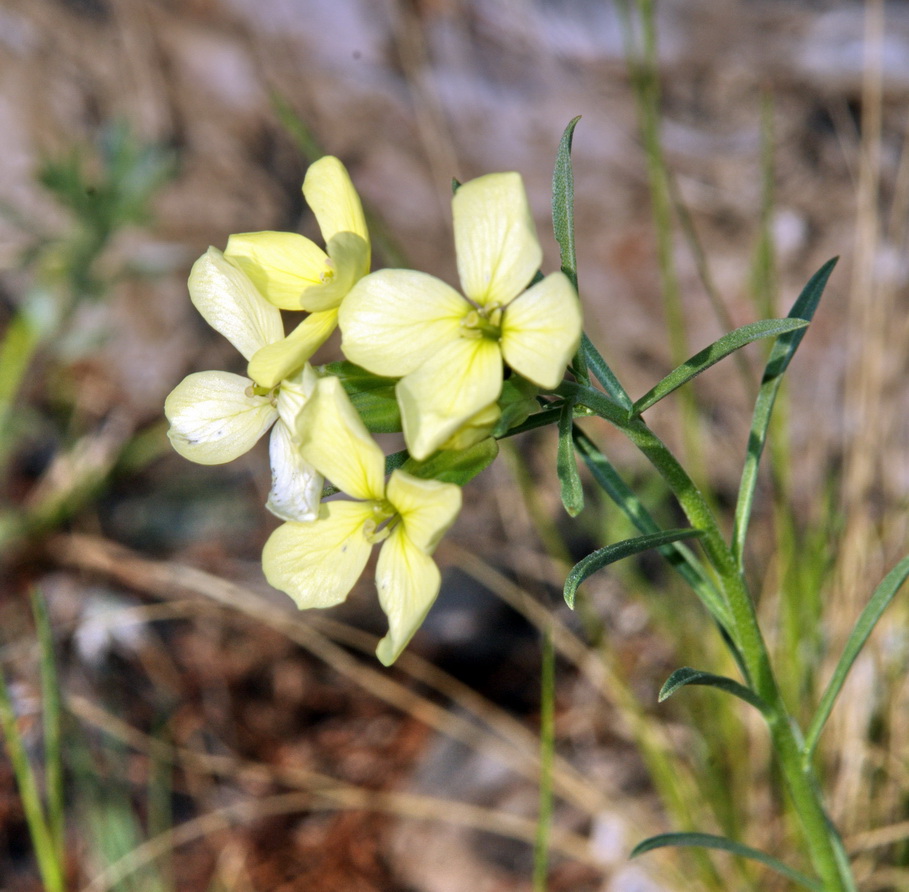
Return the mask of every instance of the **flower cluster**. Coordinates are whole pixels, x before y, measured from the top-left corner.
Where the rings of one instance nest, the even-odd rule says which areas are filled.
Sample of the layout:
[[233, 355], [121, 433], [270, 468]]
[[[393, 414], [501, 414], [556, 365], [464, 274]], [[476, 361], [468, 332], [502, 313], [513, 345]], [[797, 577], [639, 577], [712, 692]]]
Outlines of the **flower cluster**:
[[[327, 156], [309, 167], [302, 191], [320, 226], [326, 249], [295, 233], [262, 232], [231, 235], [224, 253], [212, 248], [195, 263], [189, 281], [190, 298], [208, 323], [231, 342], [247, 360], [247, 376], [217, 371], [190, 374], [169, 396], [165, 405], [172, 445], [182, 456], [204, 465], [227, 462], [247, 452], [269, 428], [272, 484], [266, 507], [284, 522], [268, 539], [262, 556], [267, 581], [290, 595], [301, 608], [331, 606], [344, 600], [362, 573], [374, 545], [381, 543], [375, 584], [390, 627], [376, 654], [387, 666], [397, 658], [423, 620], [440, 589], [440, 574], [431, 554], [461, 509], [461, 485], [495, 456], [495, 438], [526, 418], [540, 389], [557, 388], [581, 338], [581, 317], [575, 290], [562, 272], [539, 276], [542, 255], [521, 178], [517, 173], [490, 174], [459, 186], [453, 198], [454, 234], [462, 293], [424, 272], [391, 269], [370, 273], [371, 247], [361, 203], [342, 163]], [[410, 457], [386, 477], [386, 458], [369, 431], [402, 430]], [[339, 325], [346, 362], [316, 368], [308, 361]], [[305, 319], [286, 336], [280, 310], [305, 310]], [[350, 500], [321, 500], [326, 479]]]

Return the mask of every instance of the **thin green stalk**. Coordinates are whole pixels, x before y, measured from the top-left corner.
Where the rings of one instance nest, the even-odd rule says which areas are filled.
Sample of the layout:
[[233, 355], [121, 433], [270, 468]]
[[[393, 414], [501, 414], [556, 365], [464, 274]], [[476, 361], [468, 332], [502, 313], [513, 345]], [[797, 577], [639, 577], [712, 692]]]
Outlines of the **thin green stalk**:
[[553, 807], [553, 769], [555, 750], [555, 650], [549, 629], [544, 632], [542, 643], [541, 674], [540, 741], [540, 802], [534, 856], [533, 892], [546, 892], [549, 863], [549, 843], [552, 829]]
[[[840, 839], [824, 810], [812, 768], [803, 763], [801, 737], [789, 715], [777, 684], [752, 601], [734, 555], [727, 545], [711, 510], [693, 481], [672, 453], [639, 417], [616, 424], [640, 450], [670, 487], [692, 526], [703, 532], [701, 544], [716, 573], [733, 619], [732, 634], [747, 669], [746, 681], [768, 705], [767, 721], [780, 768], [801, 823], [812, 862], [827, 892], [853, 892], [855, 885], [847, 864]], [[616, 413], [613, 404], [598, 391], [572, 384], [564, 384], [559, 390], [613, 423]]]

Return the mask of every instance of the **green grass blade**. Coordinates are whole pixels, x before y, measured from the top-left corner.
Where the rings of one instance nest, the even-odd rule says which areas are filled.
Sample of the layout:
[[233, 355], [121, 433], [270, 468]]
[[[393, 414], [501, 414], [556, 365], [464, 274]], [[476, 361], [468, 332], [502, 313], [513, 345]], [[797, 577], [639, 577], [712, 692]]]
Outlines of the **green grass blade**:
[[560, 483], [561, 500], [568, 515], [575, 518], [584, 508], [584, 495], [575, 457], [573, 439], [573, 403], [569, 400], [564, 403], [560, 413], [558, 427], [559, 432], [557, 458], [557, 473]]
[[688, 667], [682, 667], [671, 674], [660, 690], [658, 697], [658, 702], [663, 702], [681, 688], [688, 685], [696, 685], [713, 687], [731, 694], [753, 706], [764, 714], [769, 714], [769, 708], [764, 700], [749, 688], [732, 679]]
[[909, 555], [897, 564], [877, 587], [852, 631], [807, 732], [803, 749], [806, 759], [810, 759], [817, 745], [823, 728], [831, 712], [836, 699], [841, 690], [853, 663], [861, 651], [879, 619], [909, 575]]
[[684, 362], [667, 375], [643, 396], [634, 403], [633, 412], [638, 415], [725, 357], [744, 346], [757, 340], [782, 335], [806, 327], [807, 321], [789, 318], [764, 320], [741, 327], [725, 335]]
[[45, 782], [48, 829], [54, 845], [57, 859], [62, 864], [64, 856], [64, 838], [65, 820], [62, 766], [61, 728], [62, 706], [59, 682], [55, 664], [53, 636], [44, 599], [38, 591], [32, 591], [32, 608], [35, 620], [40, 652], [43, 726], [45, 757]]
[[798, 871], [766, 853], [724, 837], [709, 834], [688, 832], [663, 834], [649, 838], [635, 846], [629, 857], [633, 858], [650, 851], [665, 847], [697, 847], [721, 850], [758, 862], [811, 892], [823, 892], [823, 886], [819, 881]]
[[[805, 329], [801, 328], [781, 336], [775, 343], [765, 369], [758, 397], [756, 401], [749, 436], [747, 454], [740, 484], [733, 529], [732, 550], [740, 566], [743, 558], [744, 543], [751, 514], [758, 468], [766, 439], [775, 400], [784, 374], [804, 336]], [[823, 265], [809, 281], [793, 305], [788, 317], [810, 321], [813, 317], [830, 275], [839, 259], [833, 258]]]
[[546, 629], [543, 634], [541, 668], [540, 745], [540, 791], [539, 814], [534, 852], [533, 892], [546, 892], [549, 863], [549, 843], [552, 831], [553, 811], [553, 773], [555, 754], [555, 650], [550, 629]]
[[593, 574], [608, 565], [623, 558], [678, 541], [682, 539], [698, 537], [703, 532], [690, 528], [685, 529], [665, 530], [660, 532], [624, 540], [599, 549], [578, 562], [568, 574], [564, 587], [564, 597], [569, 607], [574, 607], [575, 597], [578, 586]]
[[64, 878], [62, 862], [57, 858], [57, 849], [48, 824], [41, 798], [35, 773], [29, 763], [24, 742], [18, 728], [14, 707], [5, 676], [0, 672], [0, 723], [19, 792], [30, 836], [44, 887], [45, 892], [64, 892]]

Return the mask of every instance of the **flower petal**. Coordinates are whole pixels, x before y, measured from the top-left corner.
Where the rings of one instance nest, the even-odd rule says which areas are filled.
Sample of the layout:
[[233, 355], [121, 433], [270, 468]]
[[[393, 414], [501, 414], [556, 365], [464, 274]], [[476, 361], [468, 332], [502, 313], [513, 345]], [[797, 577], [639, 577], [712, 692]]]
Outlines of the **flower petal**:
[[448, 343], [459, 338], [462, 320], [471, 309], [470, 304], [450, 286], [428, 274], [407, 270], [383, 270], [362, 278], [346, 297], [339, 312], [339, 321], [342, 331], [342, 350], [350, 361], [378, 375], [401, 377], [414, 371]]
[[209, 324], [232, 343], [248, 361], [261, 347], [285, 337], [280, 311], [265, 300], [245, 273], [227, 261], [220, 251], [211, 247], [196, 262], [191, 271], [188, 284], [192, 302]]
[[273, 427], [270, 439], [270, 462], [272, 474], [272, 483], [266, 507], [274, 515], [285, 521], [313, 521], [318, 517], [323, 483], [323, 479], [313, 466], [304, 460], [292, 439], [291, 431], [280, 419]]
[[265, 577], [272, 586], [287, 593], [301, 609], [330, 607], [344, 601], [364, 569], [372, 548], [363, 532], [363, 526], [372, 515], [372, 505], [357, 502], [338, 501], [322, 504], [318, 520], [307, 523], [286, 523], [277, 528], [264, 545], [262, 560]]
[[422, 623], [439, 592], [441, 575], [434, 561], [411, 541], [403, 528], [398, 526], [382, 546], [376, 569], [376, 582], [380, 605], [388, 617], [389, 632], [380, 642], [376, 652], [380, 661], [387, 666], [395, 661]]
[[168, 436], [175, 450], [184, 457], [197, 463], [211, 465], [228, 462], [247, 452], [259, 439], [277, 418], [277, 411], [267, 396], [248, 395], [253, 382], [248, 379], [228, 372], [211, 371], [190, 374], [168, 396], [165, 403], [165, 414], [171, 424]]
[[555, 388], [562, 379], [567, 365], [577, 348], [581, 337], [582, 321], [579, 302], [574, 289], [567, 277], [560, 272], [551, 274], [521, 295], [504, 309], [502, 321], [501, 347], [505, 360], [516, 372], [542, 388]]
[[369, 271], [369, 245], [359, 235], [348, 232], [339, 232], [328, 241], [329, 265], [324, 283], [307, 288], [300, 297], [300, 306], [304, 309], [314, 312], [337, 308], [345, 298], [355, 283]]
[[[339, 232], [351, 232], [361, 237], [368, 245], [369, 237], [361, 202], [345, 167], [335, 156], [324, 156], [309, 167], [303, 183], [303, 195], [316, 217], [326, 244]], [[369, 264], [369, 258], [367, 253], [367, 269]]]
[[292, 437], [296, 437], [297, 418], [312, 394], [319, 380], [315, 370], [307, 362], [300, 371], [289, 378], [282, 380], [277, 400], [277, 409], [279, 417], [288, 429]]
[[465, 295], [482, 306], [493, 304], [506, 305], [528, 285], [540, 266], [542, 255], [521, 177], [516, 173], [496, 173], [477, 178], [461, 186], [454, 195], [452, 203], [455, 241], [460, 280]]
[[398, 382], [396, 393], [401, 410], [403, 431], [411, 456], [422, 461], [435, 451], [470, 418], [496, 401], [501, 391], [503, 374], [501, 354], [498, 343], [482, 338], [459, 338], [447, 345], [415, 371]]
[[461, 488], [456, 485], [435, 480], [418, 478], [402, 470], [395, 470], [389, 479], [386, 492], [389, 501], [400, 515], [405, 532], [415, 546], [428, 554], [432, 553], [444, 534], [454, 522], [461, 507], [462, 501]]
[[284, 379], [297, 372], [328, 338], [337, 326], [337, 310], [328, 310], [324, 312], [310, 314], [287, 337], [259, 349], [250, 360], [247, 370], [249, 376], [261, 386], [271, 389]]
[[272, 231], [263, 231], [230, 235], [224, 255], [248, 276], [268, 302], [282, 309], [302, 309], [302, 294], [312, 287], [322, 285], [334, 272], [327, 254], [310, 240], [296, 233]]
[[299, 414], [296, 431], [300, 450], [304, 458], [343, 492], [360, 499], [380, 500], [384, 498], [384, 455], [366, 428], [337, 377], [321, 378], [308, 401]]

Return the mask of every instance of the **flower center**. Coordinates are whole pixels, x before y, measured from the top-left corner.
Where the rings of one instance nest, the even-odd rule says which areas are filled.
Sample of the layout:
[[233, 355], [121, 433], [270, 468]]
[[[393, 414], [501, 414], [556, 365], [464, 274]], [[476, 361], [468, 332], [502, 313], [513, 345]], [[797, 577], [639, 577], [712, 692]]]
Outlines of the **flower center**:
[[280, 388], [279, 386], [268, 388], [253, 382], [245, 390], [245, 394], [248, 398], [259, 397], [268, 397], [272, 405], [276, 404], [277, 398]]
[[335, 277], [336, 273], [333, 262], [330, 258], [326, 258], [325, 267], [320, 277], [321, 284], [331, 284]]
[[481, 338], [498, 341], [501, 335], [502, 307], [498, 304], [491, 304], [486, 306], [473, 308], [463, 317], [460, 324], [461, 328], [461, 337], [476, 339]]
[[387, 538], [400, 520], [400, 516], [390, 503], [384, 500], [372, 502], [372, 517], [365, 522], [363, 528], [364, 536], [370, 544], [376, 544]]

